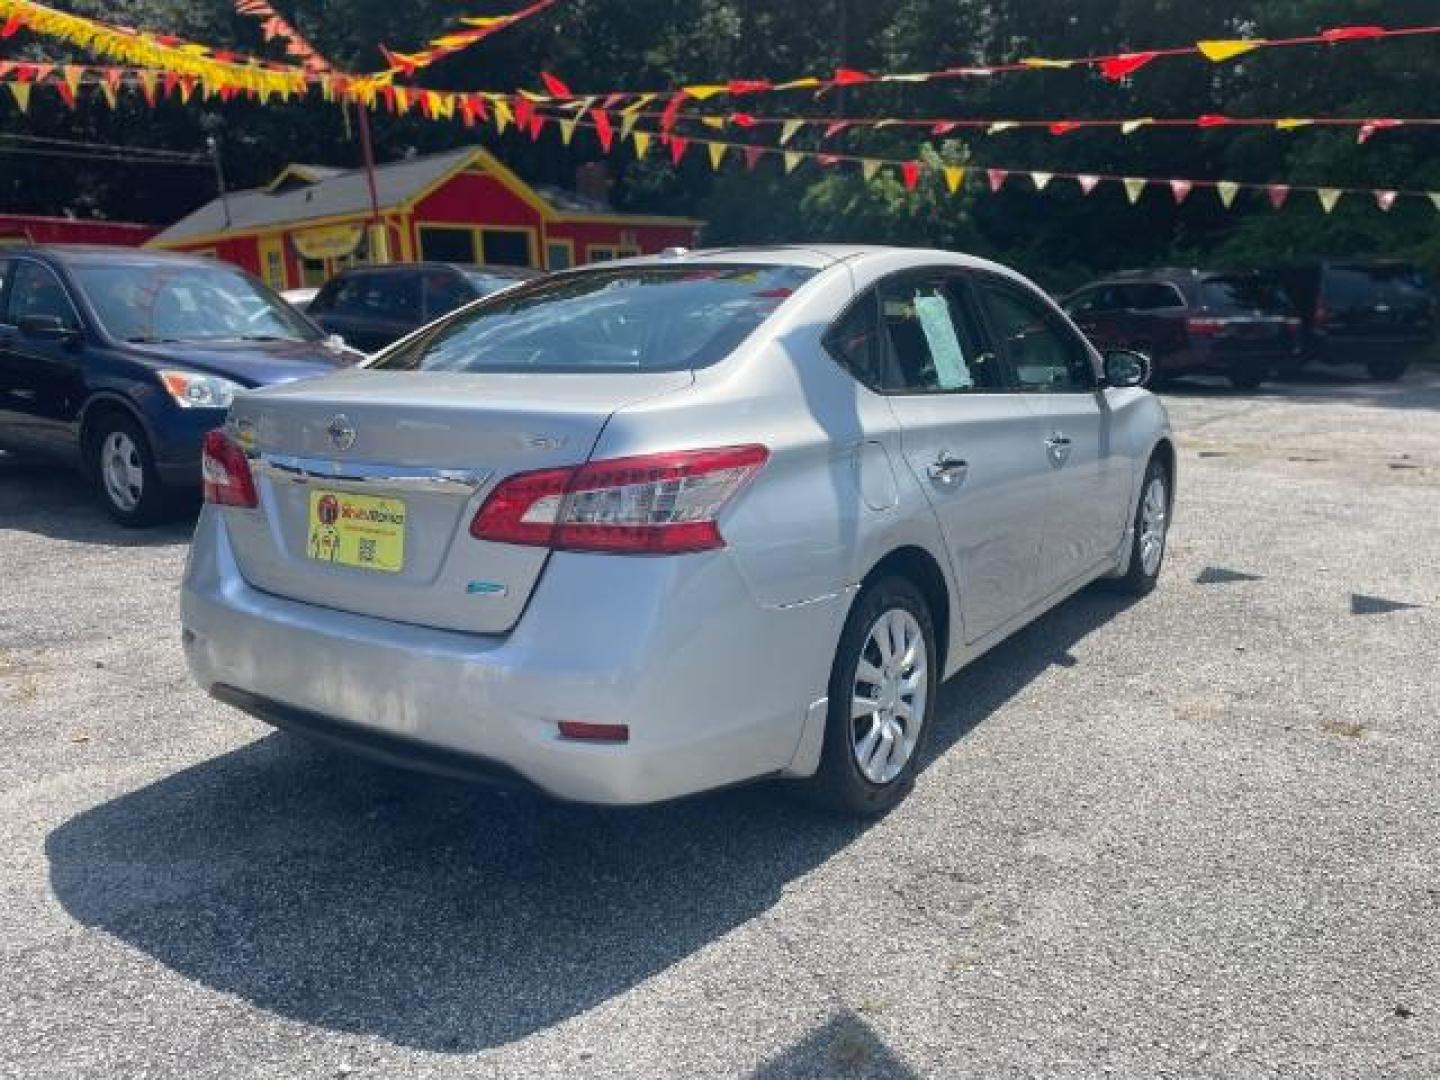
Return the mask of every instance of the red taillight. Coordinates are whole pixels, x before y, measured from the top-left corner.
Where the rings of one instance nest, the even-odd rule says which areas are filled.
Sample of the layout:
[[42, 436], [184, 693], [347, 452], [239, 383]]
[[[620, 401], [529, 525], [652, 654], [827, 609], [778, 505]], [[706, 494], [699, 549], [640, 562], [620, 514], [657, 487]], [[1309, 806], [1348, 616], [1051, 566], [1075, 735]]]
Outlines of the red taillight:
[[205, 433], [203, 440], [201, 466], [203, 498], [208, 503], [252, 509], [258, 505], [258, 499], [248, 461], [242, 448], [227, 435], [222, 428]]
[[1330, 318], [1330, 312], [1322, 301], [1316, 305], [1314, 316], [1314, 322], [1318, 327], [1328, 322]]
[[563, 721], [558, 724], [560, 735], [564, 738], [582, 741], [616, 743], [627, 743], [629, 736], [628, 725], [616, 724], [600, 724], [584, 722]]
[[718, 449], [655, 454], [593, 462], [580, 466], [518, 474], [500, 483], [472, 520], [470, 533], [478, 539], [567, 550], [639, 554], [671, 554], [711, 550], [725, 545], [716, 520], [721, 509], [743, 488], [769, 457], [764, 446], [751, 445]]
[[1209, 318], [1198, 317], [1186, 319], [1186, 327], [1189, 334], [1196, 336], [1213, 336], [1221, 332], [1225, 326], [1225, 320], [1217, 318]]

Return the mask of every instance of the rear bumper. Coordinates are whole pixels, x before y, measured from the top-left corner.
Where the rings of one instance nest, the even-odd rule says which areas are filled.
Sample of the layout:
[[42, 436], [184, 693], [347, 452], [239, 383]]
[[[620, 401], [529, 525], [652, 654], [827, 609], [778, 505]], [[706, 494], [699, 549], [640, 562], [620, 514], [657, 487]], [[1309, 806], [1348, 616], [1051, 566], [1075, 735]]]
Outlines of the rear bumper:
[[[295, 727], [405, 765], [489, 780], [511, 778], [557, 797], [606, 805], [656, 802], [794, 768], [803, 732], [821, 704], [848, 597], [839, 596], [779, 609], [757, 605], [726, 552], [660, 559], [554, 554], [518, 625], [508, 635], [474, 635], [413, 626], [321, 608], [266, 594], [247, 585], [236, 568], [221, 510], [203, 509], [182, 591], [183, 640], [189, 669], [202, 688], [275, 725]], [[628, 725], [629, 743], [605, 746], [562, 739], [557, 726], [562, 719]]]

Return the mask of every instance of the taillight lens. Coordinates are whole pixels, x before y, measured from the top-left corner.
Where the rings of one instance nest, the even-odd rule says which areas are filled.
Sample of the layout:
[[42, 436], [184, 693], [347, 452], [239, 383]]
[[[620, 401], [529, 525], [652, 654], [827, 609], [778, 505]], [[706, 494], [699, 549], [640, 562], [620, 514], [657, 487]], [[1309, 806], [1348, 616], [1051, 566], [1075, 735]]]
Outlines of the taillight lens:
[[1187, 318], [1186, 325], [1187, 330], [1191, 335], [1200, 336], [1213, 336], [1221, 332], [1225, 325], [1225, 320], [1217, 318], [1202, 318]]
[[628, 457], [515, 475], [499, 484], [471, 522], [471, 535], [486, 541], [549, 547], [561, 550], [640, 554], [670, 554], [711, 550], [725, 545], [715, 519], [764, 464], [769, 454], [764, 446], [745, 446]]
[[205, 501], [213, 504], [253, 509], [259, 503], [249, 464], [243, 449], [220, 428], [206, 433], [203, 439], [201, 465], [203, 496]]

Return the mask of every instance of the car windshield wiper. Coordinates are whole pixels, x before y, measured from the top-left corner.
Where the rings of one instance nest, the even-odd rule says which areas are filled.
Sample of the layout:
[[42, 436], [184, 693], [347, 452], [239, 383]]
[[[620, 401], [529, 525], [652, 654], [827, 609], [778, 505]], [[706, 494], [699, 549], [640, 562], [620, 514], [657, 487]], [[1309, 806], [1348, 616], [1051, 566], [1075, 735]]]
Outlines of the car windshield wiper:
[[186, 339], [173, 337], [146, 335], [127, 336], [124, 340], [128, 343], [154, 344], [159, 343], [183, 343]]

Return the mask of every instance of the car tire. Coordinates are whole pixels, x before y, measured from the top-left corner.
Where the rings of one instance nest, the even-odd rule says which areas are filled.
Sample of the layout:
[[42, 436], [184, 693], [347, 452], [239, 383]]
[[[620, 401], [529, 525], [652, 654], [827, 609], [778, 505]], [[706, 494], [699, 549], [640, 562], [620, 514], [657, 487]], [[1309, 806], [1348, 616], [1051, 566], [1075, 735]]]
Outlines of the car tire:
[[87, 466], [104, 508], [115, 521], [127, 527], [141, 527], [163, 520], [170, 506], [168, 494], [158, 476], [149, 442], [139, 424], [127, 415], [118, 411], [108, 411], [97, 419], [87, 436]]
[[[855, 817], [877, 817], [894, 807], [911, 789], [933, 718], [940, 663], [931, 612], [919, 589], [907, 578], [889, 575], [865, 587], [855, 601], [841, 636], [829, 682], [829, 708], [819, 771], [807, 785], [813, 800], [827, 809]], [[876, 704], [873, 712], [856, 715], [856, 702], [862, 700]]]
[[1124, 575], [1110, 580], [1117, 590], [1136, 596], [1145, 596], [1155, 589], [1162, 568], [1168, 541], [1168, 531], [1172, 498], [1169, 472], [1158, 458], [1151, 458], [1142, 483], [1133, 521], [1133, 530], [1128, 570]]
[[1231, 385], [1235, 390], [1250, 391], [1258, 389], [1266, 380], [1267, 372], [1250, 369], [1234, 369], [1229, 373], [1228, 378]]
[[1402, 359], [1385, 359], [1366, 362], [1366, 368], [1371, 377], [1380, 381], [1397, 381], [1405, 374], [1409, 366], [1409, 361]]

